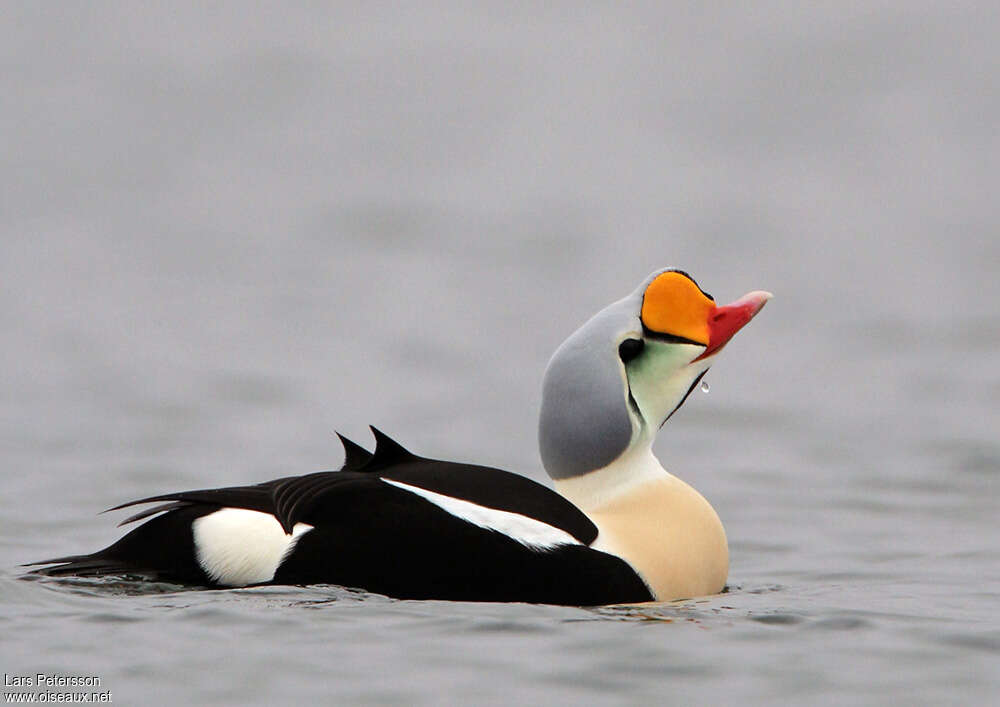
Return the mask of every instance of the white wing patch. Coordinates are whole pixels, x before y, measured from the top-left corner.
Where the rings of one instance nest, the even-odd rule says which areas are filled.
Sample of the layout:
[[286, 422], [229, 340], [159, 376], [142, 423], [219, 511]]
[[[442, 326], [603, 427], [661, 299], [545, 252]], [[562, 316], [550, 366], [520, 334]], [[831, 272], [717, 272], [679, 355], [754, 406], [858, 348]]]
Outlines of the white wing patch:
[[581, 545], [579, 541], [567, 532], [530, 517], [516, 513], [490, 508], [390, 479], [380, 477], [382, 481], [420, 496], [453, 515], [477, 526], [499, 532], [533, 549], [546, 550], [562, 545]]
[[286, 534], [277, 519], [271, 514], [239, 508], [224, 508], [195, 520], [192, 525], [197, 562], [209, 577], [220, 584], [228, 586], [243, 586], [271, 581], [279, 566], [295, 547], [299, 537], [314, 527], [304, 523], [296, 523], [291, 534]]

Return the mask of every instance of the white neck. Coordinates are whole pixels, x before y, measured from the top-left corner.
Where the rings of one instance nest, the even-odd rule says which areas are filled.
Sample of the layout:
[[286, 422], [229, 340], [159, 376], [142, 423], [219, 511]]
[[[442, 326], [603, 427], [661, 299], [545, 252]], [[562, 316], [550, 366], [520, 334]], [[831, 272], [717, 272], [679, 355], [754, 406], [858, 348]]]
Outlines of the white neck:
[[633, 446], [609, 465], [582, 475], [554, 481], [554, 486], [558, 492], [586, 513], [602, 507], [617, 498], [648, 482], [671, 477], [652, 453], [651, 442], [643, 440]]

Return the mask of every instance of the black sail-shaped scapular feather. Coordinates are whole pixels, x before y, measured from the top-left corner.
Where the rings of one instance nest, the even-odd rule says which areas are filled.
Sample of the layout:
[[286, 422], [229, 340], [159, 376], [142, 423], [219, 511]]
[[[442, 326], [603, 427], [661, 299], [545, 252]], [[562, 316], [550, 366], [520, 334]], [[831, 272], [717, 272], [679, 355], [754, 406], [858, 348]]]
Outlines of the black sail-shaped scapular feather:
[[376, 441], [376, 446], [373, 457], [366, 467], [365, 471], [375, 471], [394, 464], [405, 463], [419, 458], [375, 427], [369, 426]]
[[344, 448], [345, 457], [343, 465], [343, 470], [359, 470], [372, 459], [373, 454], [360, 445], [347, 438], [337, 431], [336, 433]]

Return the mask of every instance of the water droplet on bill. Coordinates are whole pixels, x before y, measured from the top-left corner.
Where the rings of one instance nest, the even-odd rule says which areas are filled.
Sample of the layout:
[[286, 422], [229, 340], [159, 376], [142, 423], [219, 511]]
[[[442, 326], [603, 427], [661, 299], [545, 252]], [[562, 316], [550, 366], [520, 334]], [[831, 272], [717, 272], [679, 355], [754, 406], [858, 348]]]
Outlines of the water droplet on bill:
[[708, 382], [704, 380], [701, 381], [700, 387], [701, 391], [707, 394], [710, 390], [710, 386]]

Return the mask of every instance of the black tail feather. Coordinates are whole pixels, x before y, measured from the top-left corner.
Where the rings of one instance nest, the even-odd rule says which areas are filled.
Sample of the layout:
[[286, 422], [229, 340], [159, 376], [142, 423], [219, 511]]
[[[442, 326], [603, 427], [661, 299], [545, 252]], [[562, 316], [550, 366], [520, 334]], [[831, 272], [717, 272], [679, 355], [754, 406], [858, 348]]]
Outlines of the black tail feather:
[[20, 566], [24, 567], [28, 567], [40, 565], [46, 565], [64, 563], [71, 563], [78, 562], [82, 560], [90, 559], [92, 555], [74, 555], [72, 556], [68, 556], [25, 563]]
[[32, 574], [37, 574], [47, 576], [75, 576], [90, 577], [114, 574], [136, 574], [140, 573], [133, 567], [112, 558], [105, 558], [98, 553], [93, 555], [85, 555], [60, 558], [39, 562], [29, 563], [25, 566], [46, 564], [55, 566], [42, 567], [32, 570]]
[[149, 509], [150, 514], [160, 513], [132, 530], [113, 544], [93, 554], [68, 556], [30, 563], [25, 566], [46, 565], [31, 571], [35, 574], [50, 576], [67, 576], [138, 575], [155, 580], [173, 581], [203, 586], [211, 583], [197, 562], [193, 539], [192, 524], [197, 518], [214, 511], [215, 507], [181, 502]]

